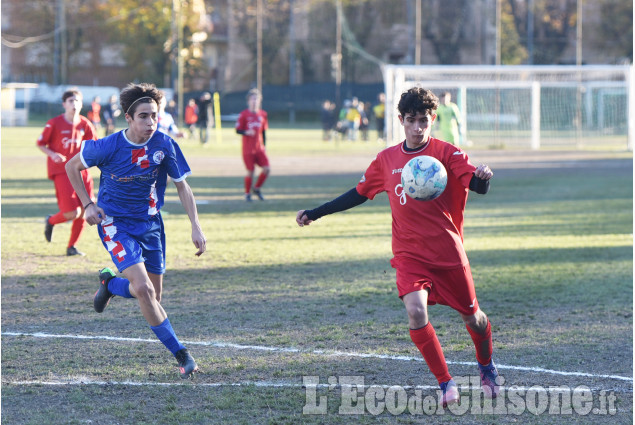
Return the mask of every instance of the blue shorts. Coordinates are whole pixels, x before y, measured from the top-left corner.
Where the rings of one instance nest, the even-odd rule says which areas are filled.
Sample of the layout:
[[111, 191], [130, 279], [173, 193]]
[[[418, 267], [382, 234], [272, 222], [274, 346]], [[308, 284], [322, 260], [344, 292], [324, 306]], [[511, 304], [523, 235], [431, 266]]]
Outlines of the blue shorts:
[[165, 235], [163, 222], [160, 213], [145, 220], [106, 216], [98, 227], [98, 232], [104, 246], [110, 254], [113, 261], [120, 273], [134, 264], [145, 263], [146, 271], [155, 274], [162, 275], [165, 271]]

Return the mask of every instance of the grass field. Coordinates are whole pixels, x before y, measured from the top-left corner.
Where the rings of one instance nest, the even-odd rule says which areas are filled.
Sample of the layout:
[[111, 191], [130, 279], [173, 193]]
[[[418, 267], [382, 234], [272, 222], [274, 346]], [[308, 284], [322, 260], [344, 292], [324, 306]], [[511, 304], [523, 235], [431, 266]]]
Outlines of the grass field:
[[[190, 348], [202, 371], [191, 380], [180, 380], [173, 357], [153, 336], [134, 301], [115, 297], [102, 315], [91, 308], [99, 268], [112, 265], [93, 228], [88, 227], [77, 247], [88, 255], [80, 259], [63, 256], [71, 225], [56, 225], [51, 244], [44, 242], [43, 217], [57, 210], [52, 183], [46, 179], [45, 158], [34, 144], [40, 128], [3, 128], [2, 133], [2, 424], [294, 424], [298, 423], [627, 424], [633, 421], [633, 153], [614, 151], [526, 151], [482, 150], [467, 151], [474, 163], [488, 162], [496, 173], [488, 196], [470, 195], [466, 215], [465, 238], [481, 306], [493, 324], [495, 357], [509, 393], [497, 404], [481, 400], [464, 386], [465, 411], [439, 410], [416, 401], [436, 400], [436, 383], [409, 338], [406, 313], [397, 295], [390, 259], [390, 215], [386, 195], [347, 212], [323, 218], [306, 229], [295, 226], [295, 211], [316, 206], [352, 188], [381, 146], [374, 143], [323, 143], [318, 130], [269, 130], [268, 147], [273, 173], [266, 186], [267, 202], [244, 203], [242, 196], [242, 168], [237, 137], [228, 128], [221, 143], [205, 147], [187, 140], [180, 143], [194, 171], [189, 181], [199, 202], [200, 219], [208, 240], [208, 252], [198, 259], [190, 239], [189, 223], [172, 186], [164, 209], [168, 244], [163, 304], [180, 339]], [[454, 377], [467, 380], [477, 374], [473, 346], [458, 314], [443, 306], [433, 306], [429, 311]], [[402, 411], [394, 400], [405, 395], [414, 404]], [[359, 399], [352, 403], [350, 384], [361, 380], [367, 386], [354, 388]], [[340, 413], [355, 404], [364, 414]], [[555, 386], [574, 396], [558, 398]]]

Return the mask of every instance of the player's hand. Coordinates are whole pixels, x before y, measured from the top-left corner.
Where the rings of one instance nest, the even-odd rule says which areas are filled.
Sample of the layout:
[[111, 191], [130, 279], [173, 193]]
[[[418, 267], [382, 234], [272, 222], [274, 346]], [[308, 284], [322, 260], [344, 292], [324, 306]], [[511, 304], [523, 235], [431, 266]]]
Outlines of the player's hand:
[[485, 165], [486, 164], [481, 164], [476, 169], [474, 173], [475, 176], [483, 180], [488, 180], [492, 178], [493, 177], [493, 173], [489, 166]]
[[50, 156], [54, 163], [62, 163], [66, 161], [66, 156], [56, 152], [55, 152]]
[[98, 224], [102, 222], [106, 215], [103, 209], [96, 204], [94, 202], [88, 206], [84, 212], [84, 218], [89, 225], [93, 225]]
[[199, 228], [194, 228], [192, 232], [192, 240], [195, 246], [198, 250], [194, 255], [199, 256], [203, 254], [206, 250], [206, 239], [201, 229]]
[[301, 210], [297, 212], [296, 220], [297, 224], [301, 227], [302, 227], [306, 225], [309, 225], [314, 221], [309, 219], [305, 213], [305, 210]]

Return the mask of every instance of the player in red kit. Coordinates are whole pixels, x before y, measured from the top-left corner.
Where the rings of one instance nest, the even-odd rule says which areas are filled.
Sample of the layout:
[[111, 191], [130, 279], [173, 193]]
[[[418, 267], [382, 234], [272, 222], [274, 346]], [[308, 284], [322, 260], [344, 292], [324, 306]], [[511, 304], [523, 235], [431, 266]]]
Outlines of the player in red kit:
[[[270, 172], [269, 161], [265, 151], [266, 137], [266, 131], [268, 127], [267, 113], [261, 109], [262, 96], [258, 89], [253, 89], [248, 92], [247, 97], [248, 109], [243, 110], [238, 117], [236, 125], [236, 132], [242, 135], [242, 153], [245, 166], [247, 170], [247, 174], [244, 180], [245, 196], [246, 201], [251, 201], [251, 193], [255, 194], [260, 200], [264, 200], [261, 189]], [[255, 184], [253, 184], [255, 167], [257, 165], [261, 168], [261, 172]]]
[[[71, 89], [63, 93], [62, 100], [65, 113], [48, 121], [42, 133], [37, 140], [37, 146], [48, 156], [47, 163], [48, 178], [54, 182], [59, 211], [47, 217], [45, 223], [45, 237], [47, 241], [51, 242], [53, 227], [57, 224], [72, 220], [71, 233], [66, 252], [68, 256], [77, 255], [84, 255], [75, 246], [80, 237], [85, 224], [83, 208], [67, 176], [65, 169], [66, 162], [79, 152], [84, 140], [96, 139], [96, 133], [94, 127], [88, 119], [79, 114], [82, 107], [82, 93], [75, 89]], [[93, 198], [93, 181], [88, 171], [84, 170], [82, 177], [88, 194]]]
[[[492, 399], [498, 395], [500, 383], [496, 367], [492, 359], [492, 338], [490, 321], [478, 305], [469, 263], [463, 244], [463, 218], [469, 189], [483, 195], [489, 191], [489, 181], [494, 174], [487, 165], [473, 166], [464, 151], [449, 143], [431, 137], [430, 134], [439, 100], [431, 91], [421, 88], [412, 88], [402, 94], [398, 105], [399, 119], [407, 136], [404, 142], [381, 151], [372, 162], [357, 186], [339, 197], [315, 209], [299, 211], [296, 218], [298, 225], [305, 226], [325, 215], [349, 209], [362, 203], [382, 192], [387, 192], [392, 213], [392, 242], [393, 258], [390, 263], [396, 270], [396, 282], [400, 296], [408, 314], [411, 339], [418, 348], [441, 387], [443, 405], [455, 403], [459, 400], [458, 389], [449, 372], [442, 349], [434, 329], [428, 318], [428, 305], [441, 304], [449, 306], [460, 314], [475, 345], [483, 392]], [[432, 201], [418, 201], [406, 195], [401, 184], [401, 170], [410, 159], [420, 155], [427, 155], [438, 159], [447, 170], [447, 186], [442, 195]]]

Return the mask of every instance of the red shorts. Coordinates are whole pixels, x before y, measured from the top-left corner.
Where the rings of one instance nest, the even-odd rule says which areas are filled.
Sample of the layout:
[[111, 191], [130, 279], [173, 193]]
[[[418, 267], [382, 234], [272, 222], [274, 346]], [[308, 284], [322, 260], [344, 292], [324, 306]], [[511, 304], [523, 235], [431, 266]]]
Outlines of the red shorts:
[[390, 263], [396, 270], [396, 282], [400, 298], [409, 293], [426, 289], [428, 293], [428, 305], [440, 304], [448, 306], [463, 314], [472, 315], [478, 310], [478, 303], [475, 292], [474, 284], [469, 264], [461, 267], [450, 269], [433, 268], [417, 261], [406, 258], [393, 258]]
[[255, 152], [247, 153], [243, 152], [243, 159], [245, 166], [248, 171], [254, 171], [256, 164], [260, 167], [265, 167], [269, 166], [269, 161], [265, 151], [260, 150]]
[[[59, 210], [63, 213], [69, 212], [74, 210], [78, 207], [82, 207], [81, 202], [77, 196], [66, 173], [61, 173], [53, 176], [53, 178]], [[82, 176], [86, 190], [92, 200], [93, 198], [93, 180], [87, 169], [82, 171]]]

